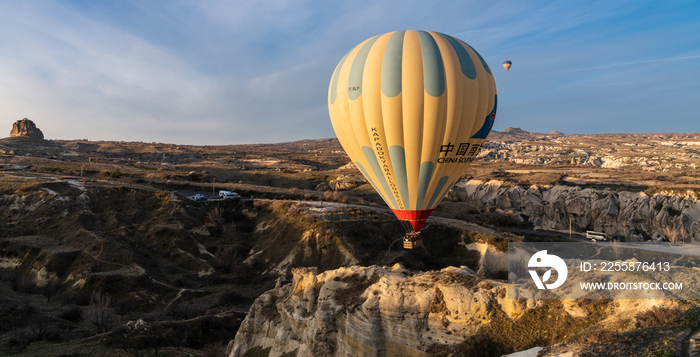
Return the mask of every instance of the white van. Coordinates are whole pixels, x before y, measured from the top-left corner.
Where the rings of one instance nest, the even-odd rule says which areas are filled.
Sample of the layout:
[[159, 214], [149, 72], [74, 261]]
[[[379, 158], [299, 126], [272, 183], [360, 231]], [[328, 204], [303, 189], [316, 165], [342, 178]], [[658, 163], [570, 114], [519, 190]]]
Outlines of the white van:
[[240, 198], [240, 195], [234, 192], [221, 190], [218, 195], [222, 198], [226, 199], [227, 198]]

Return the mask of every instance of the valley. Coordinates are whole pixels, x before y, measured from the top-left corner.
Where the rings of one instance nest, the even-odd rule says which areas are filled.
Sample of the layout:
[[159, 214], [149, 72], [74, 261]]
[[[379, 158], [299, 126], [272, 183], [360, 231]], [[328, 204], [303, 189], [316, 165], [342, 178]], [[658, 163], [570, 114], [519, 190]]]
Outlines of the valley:
[[[598, 355], [619, 342], [619, 355], [638, 355], [639, 351], [686, 353], [691, 330], [697, 326], [696, 301], [524, 301], [521, 306], [500, 296], [507, 273], [493, 259], [513, 241], [568, 240], [569, 223], [577, 233], [600, 229], [625, 242], [657, 241], [676, 246], [700, 241], [699, 170], [696, 165], [697, 134], [620, 134], [586, 135], [539, 134], [511, 129], [493, 133], [478, 159], [433, 213], [424, 230], [425, 248], [410, 250], [401, 249], [401, 239], [408, 228], [396, 218], [349, 160], [335, 138], [287, 143], [219, 146], [192, 146], [157, 143], [66, 141], [19, 137], [0, 139], [0, 314], [5, 322], [0, 333], [0, 352], [20, 356], [86, 356], [98, 352], [111, 356], [162, 355], [241, 356], [343, 355], [352, 348], [436, 356], [467, 353], [492, 357], [541, 345], [550, 356], [567, 348], [583, 355]], [[244, 198], [194, 202], [181, 192], [214, 194], [221, 190], [236, 192]], [[383, 325], [383, 340], [371, 342], [366, 338]], [[276, 336], [287, 336], [296, 342], [285, 346]], [[478, 302], [464, 307], [465, 296], [473, 296]], [[644, 335], [644, 344], [627, 344]], [[560, 326], [557, 332], [542, 326]], [[536, 336], [526, 332], [543, 328]], [[494, 350], [477, 347], [498, 345]]]

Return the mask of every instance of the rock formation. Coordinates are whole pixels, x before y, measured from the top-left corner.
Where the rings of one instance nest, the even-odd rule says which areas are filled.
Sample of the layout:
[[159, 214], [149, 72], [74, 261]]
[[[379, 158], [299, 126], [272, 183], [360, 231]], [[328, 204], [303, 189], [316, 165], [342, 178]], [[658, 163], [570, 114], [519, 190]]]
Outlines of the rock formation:
[[494, 180], [487, 182], [475, 180], [457, 182], [450, 194], [456, 199], [473, 201], [516, 214], [542, 229], [568, 231], [570, 220], [574, 231], [582, 232], [587, 230], [602, 231], [613, 237], [623, 237], [628, 241], [639, 241], [651, 238], [664, 238], [674, 241], [691, 241], [700, 242], [700, 198], [696, 192], [689, 191], [682, 195], [670, 192], [661, 192], [651, 195], [645, 193], [622, 190], [600, 189], [566, 185], [542, 186], [533, 185], [529, 187], [509, 185], [504, 182]]
[[26, 118], [23, 119], [16, 121], [13, 125], [10, 135], [10, 137], [26, 137], [42, 139], [45, 138], [41, 130], [37, 128], [33, 121]]
[[360, 174], [349, 174], [345, 175], [342, 175], [333, 180], [331, 180], [329, 184], [332, 189], [337, 190], [346, 190], [355, 188], [367, 182], [366, 178]]
[[256, 300], [236, 336], [231, 349], [230, 357], [241, 357], [254, 348], [270, 349], [269, 356], [391, 356], [428, 356], [427, 349], [434, 344], [457, 344], [476, 332], [479, 327], [490, 322], [492, 310], [497, 309], [513, 319], [537, 305], [536, 300], [507, 299], [505, 283], [479, 279], [472, 270], [466, 267], [449, 267], [439, 271], [416, 274], [398, 265], [389, 268], [353, 266], [319, 273], [317, 268], [294, 268], [293, 283], [270, 290]]
[[[294, 268], [292, 283], [276, 287], [257, 298], [233, 340], [228, 345], [228, 357], [262, 355], [272, 357], [362, 357], [396, 356], [409, 357], [446, 356], [500, 356], [540, 345], [575, 346], [580, 351], [597, 351], [610, 339], [587, 338], [592, 334], [630, 338], [635, 334], [625, 335], [639, 321], [638, 316], [649, 316], [648, 309], [664, 307], [658, 311], [675, 306], [673, 300], [660, 299], [586, 300], [555, 299], [537, 300], [532, 298], [532, 289], [523, 289], [522, 285], [508, 286], [502, 281], [480, 279], [467, 267], [450, 267], [437, 271], [420, 272], [408, 270], [397, 264], [392, 267], [362, 266], [345, 267], [320, 273], [318, 268]], [[616, 353], [600, 353], [587, 355], [646, 355], [644, 343], [663, 340], [650, 337], [649, 341], [623, 344], [623, 350]], [[673, 344], [663, 345], [662, 350], [681, 351], [681, 339], [676, 339]], [[506, 289], [515, 289], [516, 299], [509, 299]], [[552, 357], [560, 354], [544, 354]], [[681, 333], [691, 330], [687, 327]]]

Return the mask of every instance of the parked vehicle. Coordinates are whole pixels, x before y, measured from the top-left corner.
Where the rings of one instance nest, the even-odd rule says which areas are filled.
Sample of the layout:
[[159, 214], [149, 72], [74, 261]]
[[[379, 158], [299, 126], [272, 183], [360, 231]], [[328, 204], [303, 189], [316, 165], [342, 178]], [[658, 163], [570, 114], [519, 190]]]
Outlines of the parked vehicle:
[[587, 231], [586, 234], [586, 238], [589, 239], [590, 239], [595, 242], [596, 241], [605, 241], [607, 240], [606, 235], [606, 233], [590, 231]]
[[222, 190], [218, 192], [220, 197], [225, 199], [228, 198], [240, 198], [240, 195], [234, 192]]
[[204, 196], [200, 194], [196, 194], [192, 196], [191, 195], [191, 199], [193, 199], [195, 201], [207, 201], [208, 199]]

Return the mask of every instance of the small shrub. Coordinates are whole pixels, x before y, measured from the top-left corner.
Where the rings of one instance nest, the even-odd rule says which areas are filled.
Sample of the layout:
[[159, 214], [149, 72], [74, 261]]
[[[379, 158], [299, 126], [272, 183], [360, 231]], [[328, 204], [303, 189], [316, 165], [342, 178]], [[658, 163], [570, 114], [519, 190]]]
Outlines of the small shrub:
[[32, 315], [36, 313], [37, 311], [35, 307], [30, 302], [25, 300], [20, 309], [20, 312], [27, 315]]
[[61, 286], [60, 279], [54, 276], [50, 279], [48, 283], [42, 287], [38, 289], [42, 295], [43, 295], [47, 298], [47, 302], [50, 302], [52, 297], [56, 296], [60, 292]]
[[97, 334], [105, 332], [109, 330], [110, 318], [110, 314], [111, 310], [109, 309], [111, 301], [111, 297], [98, 291], [94, 291], [90, 300], [90, 304], [87, 309], [89, 320], [96, 328]]
[[27, 294], [36, 294], [39, 290], [32, 279], [26, 275], [22, 275], [18, 276], [13, 276], [10, 282], [12, 290], [19, 292]]
[[217, 266], [223, 274], [227, 274], [232, 273], [240, 275], [245, 274], [248, 267], [243, 262], [245, 257], [238, 253], [237, 249], [233, 247], [221, 247], [215, 254]]
[[202, 351], [203, 355], [203, 357], [220, 357], [225, 356], [226, 348], [226, 344], [225, 346], [222, 342], [219, 342], [211, 344], [205, 346]]
[[136, 305], [129, 297], [125, 297], [117, 302], [115, 309], [115, 313], [117, 313], [120, 317], [120, 321], [123, 322], [125, 316], [132, 312]]
[[224, 212], [225, 214], [223, 207], [219, 206], [218, 206], [208, 212], [207, 215], [208, 220], [213, 224], [217, 226], [221, 226], [224, 222]]
[[238, 227], [235, 222], [231, 222], [231, 223], [224, 224], [222, 227], [222, 233], [225, 237], [229, 238], [233, 238], [237, 235]]
[[59, 318], [68, 321], [72, 322], [77, 323], [83, 320], [83, 316], [81, 308], [77, 306], [73, 306], [71, 307], [66, 309], [60, 312], [57, 316]]
[[673, 323], [679, 320], [682, 314], [678, 308], [671, 308], [655, 306], [653, 308], [637, 315], [636, 328], [645, 328]]
[[192, 302], [184, 302], [178, 300], [170, 305], [166, 312], [170, 316], [175, 319], [182, 320], [187, 320], [200, 316], [205, 315], [206, 307], [200, 304]]
[[218, 298], [218, 303], [221, 305], [231, 305], [239, 302], [244, 299], [244, 297], [241, 293], [236, 290], [229, 288], [220, 294]]
[[14, 332], [6, 342], [6, 347], [11, 349], [20, 351], [25, 349], [31, 342], [35, 342], [30, 332], [26, 328], [17, 332]]

